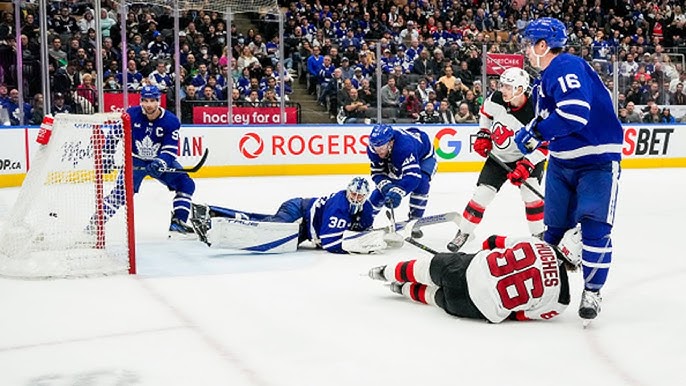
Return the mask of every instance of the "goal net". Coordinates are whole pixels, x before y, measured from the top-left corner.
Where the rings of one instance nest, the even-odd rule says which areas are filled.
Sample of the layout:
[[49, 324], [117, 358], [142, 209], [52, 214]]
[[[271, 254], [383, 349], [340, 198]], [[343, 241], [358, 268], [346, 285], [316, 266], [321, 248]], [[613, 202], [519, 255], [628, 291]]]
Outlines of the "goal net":
[[[0, 275], [9, 277], [40, 278], [76, 277], [122, 273], [135, 273], [133, 220], [131, 142], [130, 120], [126, 114], [109, 113], [105, 114], [83, 115], [56, 114], [52, 131], [46, 144], [41, 145], [32, 157], [30, 168], [22, 185], [15, 204], [10, 211], [0, 233]], [[42, 134], [51, 133], [44, 131], [45, 121], [38, 138], [45, 138]]]

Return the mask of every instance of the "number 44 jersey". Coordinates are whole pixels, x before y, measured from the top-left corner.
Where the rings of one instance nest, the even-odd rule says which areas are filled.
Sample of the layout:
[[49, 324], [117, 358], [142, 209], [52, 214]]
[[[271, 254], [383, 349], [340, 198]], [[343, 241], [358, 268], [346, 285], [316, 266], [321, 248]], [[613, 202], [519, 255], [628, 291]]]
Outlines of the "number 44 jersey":
[[528, 238], [500, 239], [502, 248], [480, 251], [475, 255], [467, 269], [466, 276], [470, 298], [486, 318], [493, 323], [499, 323], [513, 314], [517, 320], [535, 319], [550, 319], [561, 314], [569, 304], [570, 297], [566, 268], [558, 266], [558, 260], [553, 247], [537, 238], [527, 237]]

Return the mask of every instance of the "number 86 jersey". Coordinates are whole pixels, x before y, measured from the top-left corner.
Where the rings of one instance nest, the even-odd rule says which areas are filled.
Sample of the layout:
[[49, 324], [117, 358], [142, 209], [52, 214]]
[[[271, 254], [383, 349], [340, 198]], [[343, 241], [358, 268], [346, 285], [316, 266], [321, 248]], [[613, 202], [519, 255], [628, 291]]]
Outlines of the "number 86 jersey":
[[538, 319], [550, 319], [561, 314], [567, 307], [570, 299], [567, 273], [565, 267], [558, 267], [558, 260], [554, 248], [538, 238], [529, 237], [504, 240], [504, 247], [480, 251], [475, 255], [466, 271], [466, 277], [470, 298], [482, 314], [491, 322], [498, 323], [513, 315], [517, 320]]

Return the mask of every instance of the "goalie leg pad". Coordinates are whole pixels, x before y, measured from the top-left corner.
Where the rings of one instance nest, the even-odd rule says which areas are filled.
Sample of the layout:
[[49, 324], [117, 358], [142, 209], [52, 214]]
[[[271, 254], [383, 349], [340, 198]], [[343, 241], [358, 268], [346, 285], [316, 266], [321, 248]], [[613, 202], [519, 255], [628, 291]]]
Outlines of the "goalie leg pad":
[[211, 247], [229, 249], [268, 253], [278, 253], [295, 252], [297, 249], [300, 223], [292, 223], [260, 222], [218, 217], [212, 217], [211, 228], [207, 233], [207, 240]]
[[377, 231], [365, 232], [343, 231], [342, 249], [350, 253], [355, 253], [366, 254], [383, 250], [387, 248], [387, 244], [384, 238], [385, 234], [384, 230], [375, 230]]

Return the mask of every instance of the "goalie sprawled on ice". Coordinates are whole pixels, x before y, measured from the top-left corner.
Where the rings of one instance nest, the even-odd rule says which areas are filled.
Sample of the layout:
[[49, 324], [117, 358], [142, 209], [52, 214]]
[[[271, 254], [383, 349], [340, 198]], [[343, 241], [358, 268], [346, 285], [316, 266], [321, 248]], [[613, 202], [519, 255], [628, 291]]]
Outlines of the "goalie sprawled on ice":
[[368, 180], [357, 176], [348, 184], [347, 188], [323, 197], [303, 198], [293, 198], [283, 202], [276, 213], [271, 215], [243, 212], [217, 206], [193, 204], [193, 213], [192, 224], [200, 239], [212, 247], [260, 252], [278, 253], [295, 251], [300, 243], [308, 239], [317, 247], [333, 253], [369, 253], [386, 248], [383, 231], [361, 232], [370, 229], [373, 223], [373, 208], [367, 199], [370, 191]]

